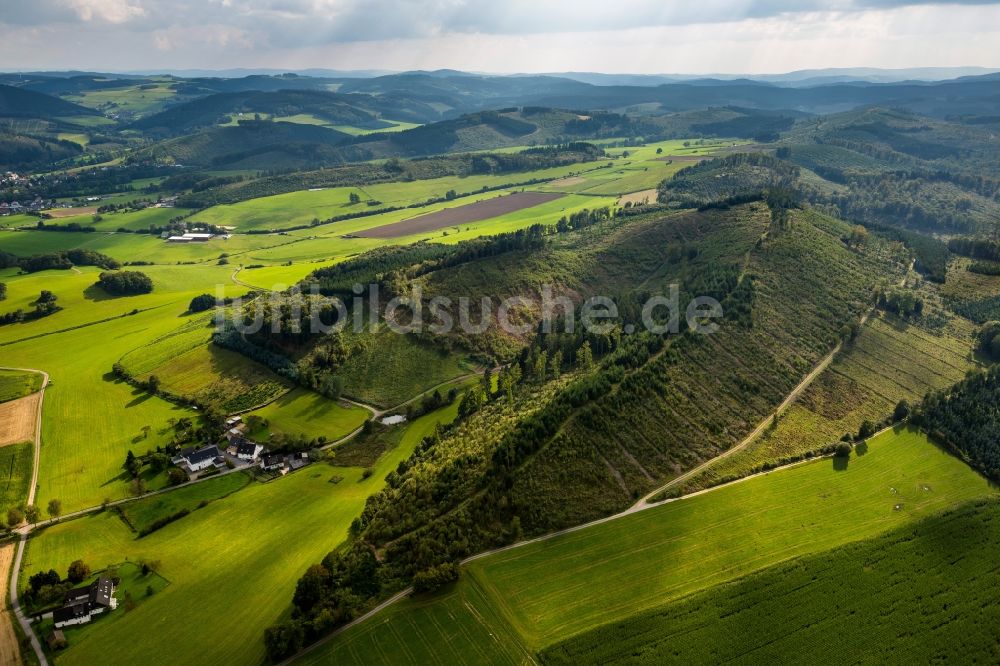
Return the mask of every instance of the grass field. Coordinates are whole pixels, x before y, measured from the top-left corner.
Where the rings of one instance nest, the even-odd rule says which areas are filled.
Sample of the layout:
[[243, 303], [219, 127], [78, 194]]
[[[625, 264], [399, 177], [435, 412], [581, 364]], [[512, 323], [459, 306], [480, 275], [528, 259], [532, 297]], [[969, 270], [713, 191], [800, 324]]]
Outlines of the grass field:
[[318, 561], [346, 537], [350, 522], [362, 510], [366, 498], [382, 487], [385, 475], [405, 459], [436, 422], [453, 418], [453, 411], [441, 410], [410, 423], [399, 445], [378, 461], [373, 474], [365, 479], [361, 468], [333, 468], [321, 462], [268, 483], [255, 483], [139, 540], [118, 517], [107, 511], [45, 529], [30, 539], [23, 568], [25, 574], [52, 567], [62, 572], [73, 559], [83, 558], [93, 569], [121, 561], [159, 560], [159, 573], [172, 583], [129, 613], [117, 612], [92, 625], [94, 629], [60, 656], [60, 664], [102, 664], [111, 653], [119, 663], [173, 664], [178, 662], [208, 664], [261, 663], [264, 658], [263, 631], [288, 612], [295, 583], [309, 565]]
[[34, 442], [24, 442], [0, 447], [0, 519], [6, 521], [6, 513], [9, 508], [23, 506], [26, 502], [31, 480]]
[[[898, 528], [963, 502], [996, 494], [985, 479], [914, 431], [888, 432], [871, 441], [864, 455], [853, 455], [848, 462], [823, 459], [643, 511], [630, 516], [476, 560], [463, 568], [463, 578], [452, 591], [435, 600], [407, 600], [388, 610], [384, 618], [357, 626], [314, 653], [309, 661], [349, 663], [356, 654], [367, 664], [406, 655], [409, 645], [438, 646], [468, 642], [498, 661], [515, 652], [515, 639], [532, 652], [578, 634], [798, 556], [814, 554]], [[443, 649], [425, 663], [450, 663]], [[478, 594], [485, 600], [469, 608], [459, 596], [473, 598]], [[468, 646], [463, 663], [480, 661]]]
[[904, 399], [915, 405], [928, 391], [944, 389], [958, 382], [977, 364], [972, 357], [973, 328], [965, 319], [955, 318], [941, 331], [934, 333], [915, 325], [905, 323], [892, 317], [872, 317], [855, 340], [847, 345], [830, 366], [781, 417], [776, 428], [768, 430], [748, 447], [717, 463], [682, 484], [679, 492], [686, 493], [759, 470], [764, 463], [775, 462], [815, 450], [837, 441], [846, 433], [856, 433], [864, 420], [878, 422], [892, 414], [896, 404]]
[[267, 420], [268, 426], [260, 433], [250, 433], [259, 441], [267, 441], [270, 433], [280, 432], [292, 436], [302, 436], [312, 439], [324, 436], [327, 441], [334, 441], [349, 434], [362, 425], [369, 415], [367, 410], [331, 400], [317, 393], [300, 388], [296, 388], [261, 409], [251, 412]]
[[0, 369], [0, 402], [4, 402], [26, 396], [41, 389], [42, 375], [35, 373]]
[[[42, 287], [53, 290], [64, 310], [36, 322], [0, 327], [0, 351], [6, 364], [48, 370], [53, 385], [47, 390], [43, 418], [38, 505], [43, 506], [52, 498], [61, 499], [65, 512], [102, 503], [102, 499], [126, 497], [129, 487], [120, 468], [127, 450], [141, 441], [143, 450], [170, 442], [168, 419], [195, 414], [116, 381], [109, 375], [112, 366], [122, 355], [178, 328], [191, 297], [205, 291], [204, 283], [225, 282], [229, 275], [228, 267], [170, 266], [142, 267], [154, 279], [154, 292], [143, 296], [109, 298], [91, 289], [98, 270], [87, 267], [74, 271], [50, 271], [12, 278], [7, 282], [12, 303], [34, 297]], [[148, 425], [152, 428], [148, 439], [142, 439], [142, 427]], [[238, 286], [229, 293], [240, 293], [246, 289]]]
[[383, 327], [378, 333], [363, 333], [351, 338], [352, 352], [338, 373], [345, 379], [344, 394], [364, 402], [382, 407], [392, 407], [436, 385], [472, 371], [472, 364], [413, 339], [409, 336], [396, 334]]
[[993, 501], [971, 503], [879, 537], [783, 564], [634, 618], [594, 630], [543, 651], [541, 661], [546, 664], [670, 663], [783, 663], [791, 655], [808, 662], [869, 663], [991, 663], [997, 658], [996, 634], [988, 628], [1000, 623], [1000, 607], [994, 601], [994, 591], [1000, 583], [995, 554], [1000, 546], [1000, 503]]
[[211, 502], [227, 496], [246, 487], [251, 481], [250, 476], [243, 472], [235, 472], [162, 494], [149, 497], [123, 505], [121, 509], [124, 516], [134, 529], [140, 533], [158, 520], [173, 515], [182, 510], [194, 511], [208, 505]]

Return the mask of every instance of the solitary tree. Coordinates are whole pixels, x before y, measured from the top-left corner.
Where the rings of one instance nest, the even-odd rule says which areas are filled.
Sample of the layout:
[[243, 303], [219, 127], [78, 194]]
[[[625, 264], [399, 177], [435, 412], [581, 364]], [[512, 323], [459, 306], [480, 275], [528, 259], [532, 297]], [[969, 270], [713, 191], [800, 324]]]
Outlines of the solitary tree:
[[149, 393], [153, 394], [157, 393], [161, 383], [160, 379], [155, 375], [150, 375], [146, 383], [147, 389]]
[[61, 501], [54, 498], [49, 501], [47, 508], [47, 511], [50, 516], [54, 518], [58, 517], [61, 513]]
[[86, 563], [81, 560], [74, 560], [69, 566], [67, 577], [70, 582], [77, 584], [87, 579], [91, 573], [91, 569]]
[[18, 507], [11, 507], [7, 513], [7, 523], [9, 527], [13, 528], [20, 524], [24, 519], [24, 514]]
[[29, 505], [25, 507], [24, 512], [25, 517], [28, 522], [33, 524], [37, 522], [40, 516], [40, 511], [37, 506], [33, 505]]
[[908, 418], [911, 412], [911, 408], [907, 400], [904, 399], [899, 401], [896, 406], [893, 415], [894, 421], [898, 422]]

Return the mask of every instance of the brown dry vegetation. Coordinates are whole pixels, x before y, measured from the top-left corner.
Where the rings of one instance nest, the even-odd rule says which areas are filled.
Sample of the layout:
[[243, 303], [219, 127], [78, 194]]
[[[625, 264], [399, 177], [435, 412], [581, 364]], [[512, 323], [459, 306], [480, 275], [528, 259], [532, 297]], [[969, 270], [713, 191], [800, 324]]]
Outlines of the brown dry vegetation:
[[[7, 666], [18, 665], [22, 663], [17, 636], [13, 626], [14, 618], [12, 613], [3, 604], [0, 608], [0, 666]], [[10, 569], [16, 546], [11, 542], [0, 546], [0, 595], [5, 601], [7, 596], [7, 584], [10, 574]]]
[[34, 441], [37, 410], [41, 393], [36, 393], [25, 397], [0, 404], [0, 446], [27, 441]]

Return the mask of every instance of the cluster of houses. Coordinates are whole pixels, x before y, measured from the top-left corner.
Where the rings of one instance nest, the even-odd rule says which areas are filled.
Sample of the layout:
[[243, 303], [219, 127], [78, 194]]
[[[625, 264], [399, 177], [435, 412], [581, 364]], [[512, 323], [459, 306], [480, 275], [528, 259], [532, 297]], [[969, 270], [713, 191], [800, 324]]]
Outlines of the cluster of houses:
[[0, 216], [5, 216], [26, 213], [36, 213], [51, 208], [53, 205], [52, 201], [36, 197], [35, 199], [23, 202], [15, 201], [9, 202], [0, 202]]
[[73, 589], [67, 592], [63, 607], [53, 611], [54, 628], [59, 629], [66, 626], [84, 624], [90, 622], [95, 616], [117, 607], [117, 600], [114, 595], [116, 589], [114, 581], [110, 578], [102, 576], [86, 587]]
[[310, 462], [308, 454], [304, 452], [288, 454], [267, 453], [264, 446], [246, 437], [244, 433], [245, 427], [240, 416], [234, 416], [226, 421], [227, 430], [225, 435], [228, 445], [223, 450], [216, 445], [210, 445], [197, 448], [184, 448], [171, 462], [193, 474], [211, 468], [221, 469], [227, 466], [227, 461], [231, 461], [234, 465], [251, 466], [256, 464], [266, 471], [276, 471], [282, 474], [301, 468]]

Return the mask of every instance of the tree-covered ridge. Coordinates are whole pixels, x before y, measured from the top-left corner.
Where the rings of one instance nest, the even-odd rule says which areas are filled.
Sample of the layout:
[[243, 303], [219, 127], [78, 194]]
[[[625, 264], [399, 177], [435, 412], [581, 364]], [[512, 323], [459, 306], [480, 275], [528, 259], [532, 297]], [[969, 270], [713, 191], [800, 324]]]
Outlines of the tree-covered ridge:
[[993, 366], [988, 371], [974, 374], [956, 385], [951, 390], [928, 395], [913, 415], [913, 422], [925, 430], [934, 438], [959, 452], [974, 466], [992, 479], [1000, 482], [1000, 366]]
[[705, 162], [680, 170], [672, 180], [663, 181], [659, 189], [659, 201], [681, 207], [699, 207], [731, 201], [746, 201], [763, 198], [768, 191], [794, 188], [799, 175], [799, 169], [790, 163], [765, 153], [740, 153]]
[[[631, 305], [675, 282], [685, 296], [709, 293], [722, 302], [725, 314], [718, 332], [710, 336], [626, 334], [620, 326], [603, 335], [584, 332], [537, 334], [501, 373], [497, 390], [478, 388], [462, 397], [460, 424], [428, 439], [413, 457], [390, 475], [387, 489], [371, 499], [352, 529], [355, 544], [329, 556], [299, 582], [292, 621], [268, 632], [277, 657], [289, 634], [312, 640], [422, 573], [429, 580], [445, 577], [441, 567], [484, 549], [621, 510], [663, 480], [734, 444], [763, 418], [838, 340], [842, 329], [872, 305], [876, 284], [890, 277], [879, 267], [894, 259], [885, 245], [873, 241], [864, 254], [850, 249], [841, 241], [846, 225], [811, 213], [794, 212], [785, 223], [774, 223], [770, 209], [759, 203], [726, 210], [610, 220], [525, 256], [510, 254], [477, 262], [484, 274], [509, 276], [493, 288], [517, 287], [517, 266], [535, 272], [546, 264], [529, 260], [536, 253], [559, 256], [561, 242], [585, 249], [583, 264], [591, 266], [574, 285], [587, 293], [608, 290], [622, 306], [624, 322], [632, 322], [638, 311]], [[449, 279], [469, 273], [475, 262], [431, 274], [435, 293], [447, 293]], [[664, 247], [686, 247], [681, 253], [664, 253]], [[489, 265], [496, 260], [504, 267], [496, 273]], [[799, 307], [808, 292], [810, 308]]]

